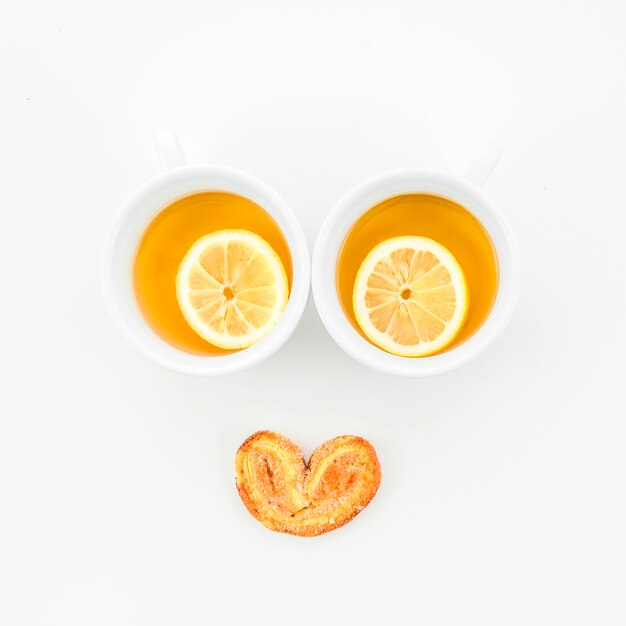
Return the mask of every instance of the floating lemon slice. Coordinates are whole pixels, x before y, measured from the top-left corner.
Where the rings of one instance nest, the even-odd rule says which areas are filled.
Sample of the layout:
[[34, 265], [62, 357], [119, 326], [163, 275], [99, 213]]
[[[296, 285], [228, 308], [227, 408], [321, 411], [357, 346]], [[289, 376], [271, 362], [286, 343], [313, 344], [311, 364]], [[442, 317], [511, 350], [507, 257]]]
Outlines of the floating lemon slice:
[[180, 264], [176, 280], [176, 289], [179, 306], [187, 322], [196, 333], [211, 344], [226, 349], [241, 349], [251, 346], [267, 334], [276, 324], [287, 304], [289, 288], [286, 273], [280, 258], [269, 244], [256, 234], [245, 230], [220, 230], [202, 237], [193, 244]]
[[462, 270], [455, 258], [446, 248], [431, 239], [415, 236], [404, 236], [386, 240], [372, 249], [359, 268], [353, 289], [353, 308], [358, 323], [366, 337], [377, 346], [395, 355], [410, 357], [427, 356], [444, 348], [452, 342], [464, 324], [468, 306], [467, 287]]

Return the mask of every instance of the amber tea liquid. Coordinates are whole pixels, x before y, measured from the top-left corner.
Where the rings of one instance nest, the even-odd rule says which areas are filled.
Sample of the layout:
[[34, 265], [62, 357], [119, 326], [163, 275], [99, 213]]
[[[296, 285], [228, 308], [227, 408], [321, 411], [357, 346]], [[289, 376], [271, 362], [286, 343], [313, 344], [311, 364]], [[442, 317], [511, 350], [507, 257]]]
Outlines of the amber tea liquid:
[[462, 206], [448, 199], [428, 194], [406, 194], [387, 199], [367, 211], [353, 225], [345, 239], [338, 258], [336, 279], [339, 299], [347, 317], [355, 329], [365, 338], [355, 318], [352, 302], [353, 289], [358, 269], [369, 252], [379, 243], [393, 237], [411, 235], [431, 238], [446, 247], [455, 257], [463, 270], [468, 287], [469, 305], [466, 322], [454, 341], [441, 352], [446, 351], [458, 346], [476, 332], [488, 317], [496, 297], [498, 286], [498, 266], [494, 246], [487, 232], [477, 218]]
[[186, 322], [180, 310], [176, 296], [176, 276], [180, 262], [193, 243], [203, 235], [222, 229], [244, 229], [255, 233], [267, 241], [280, 257], [286, 271], [290, 289], [292, 284], [292, 262], [287, 242], [279, 227], [268, 213], [254, 202], [244, 197], [230, 193], [209, 191], [198, 193], [181, 198], [163, 209], [146, 228], [138, 245], [133, 266], [133, 283], [136, 300], [144, 317], [157, 334], [176, 348], [197, 355], [221, 355], [233, 352], [213, 346], [196, 334]]

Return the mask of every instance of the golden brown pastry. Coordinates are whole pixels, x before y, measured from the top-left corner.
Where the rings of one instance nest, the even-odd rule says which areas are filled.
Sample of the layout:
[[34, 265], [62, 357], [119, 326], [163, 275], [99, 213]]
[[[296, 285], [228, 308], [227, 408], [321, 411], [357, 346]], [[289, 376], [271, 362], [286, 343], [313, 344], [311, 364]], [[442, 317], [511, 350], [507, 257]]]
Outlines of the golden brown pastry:
[[316, 536], [335, 529], [352, 520], [372, 499], [376, 493], [381, 479], [380, 465], [374, 447], [363, 438], [352, 436], [339, 436], [324, 443], [315, 450], [307, 465], [300, 449], [286, 437], [269, 431], [259, 431], [248, 438], [237, 451], [235, 459], [236, 483], [240, 495], [247, 509], [254, 517], [271, 530], [302, 536]]

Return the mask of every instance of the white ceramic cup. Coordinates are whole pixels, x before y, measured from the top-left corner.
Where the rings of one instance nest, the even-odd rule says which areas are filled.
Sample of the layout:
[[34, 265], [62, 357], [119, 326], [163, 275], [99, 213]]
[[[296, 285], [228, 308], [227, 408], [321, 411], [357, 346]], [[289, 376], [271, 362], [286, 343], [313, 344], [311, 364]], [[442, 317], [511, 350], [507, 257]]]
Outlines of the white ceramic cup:
[[[496, 150], [484, 153], [466, 173], [466, 179], [426, 170], [399, 170], [379, 175], [363, 183], [348, 193], [334, 208], [325, 220], [316, 240], [312, 261], [312, 289], [318, 312], [328, 331], [341, 348], [359, 362], [376, 370], [400, 376], [422, 377], [444, 373], [465, 363], [477, 355], [500, 334], [510, 319], [516, 302], [520, 284], [520, 274], [517, 247], [511, 230], [501, 211], [482, 189], [498, 159]], [[460, 345], [449, 351], [429, 357], [409, 358], [393, 355], [378, 348], [361, 336], [346, 317], [340, 302], [336, 285], [336, 267], [342, 244], [355, 221], [369, 209], [388, 198], [407, 193], [426, 193], [448, 198], [470, 211], [482, 224], [490, 236], [496, 251], [499, 274], [499, 283], [494, 305], [486, 320], [477, 332]]]
[[[236, 372], [256, 364], [273, 354], [289, 337], [299, 322], [308, 298], [310, 282], [310, 263], [307, 243], [300, 225], [287, 205], [272, 189], [254, 177], [235, 169], [209, 165], [187, 165], [175, 135], [169, 129], [156, 134], [157, 148], [166, 171], [142, 186], [124, 204], [115, 221], [105, 245], [102, 264], [102, 281], [105, 298], [114, 321], [125, 336], [138, 350], [157, 364], [180, 373], [209, 376]], [[151, 220], [164, 208], [181, 197], [201, 191], [224, 191], [244, 196], [261, 206], [277, 223], [289, 246], [293, 268], [293, 279], [288, 304], [276, 327], [255, 345], [240, 351], [220, 356], [204, 356], [191, 354], [177, 349], [158, 336], [144, 318], [137, 305], [132, 284], [132, 266], [139, 239]]]

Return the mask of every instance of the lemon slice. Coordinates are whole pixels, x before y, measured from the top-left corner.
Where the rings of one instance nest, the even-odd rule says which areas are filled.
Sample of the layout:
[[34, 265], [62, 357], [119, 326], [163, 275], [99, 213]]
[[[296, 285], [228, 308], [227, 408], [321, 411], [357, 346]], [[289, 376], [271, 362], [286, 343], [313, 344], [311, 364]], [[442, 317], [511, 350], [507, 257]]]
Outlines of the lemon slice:
[[184, 317], [194, 331], [211, 344], [226, 349], [241, 349], [251, 346], [267, 334], [276, 324], [287, 304], [289, 288], [286, 273], [280, 258], [266, 241], [254, 233], [244, 230], [221, 230], [203, 236], [192, 245], [180, 264], [176, 280], [176, 292], [179, 305]]
[[386, 240], [372, 249], [359, 268], [353, 289], [353, 307], [357, 322], [368, 339], [377, 346], [395, 355], [410, 357], [427, 356], [442, 349], [451, 343], [464, 324], [468, 306], [467, 287], [462, 270], [455, 258], [445, 247], [430, 239], [416, 236], [403, 236]]

